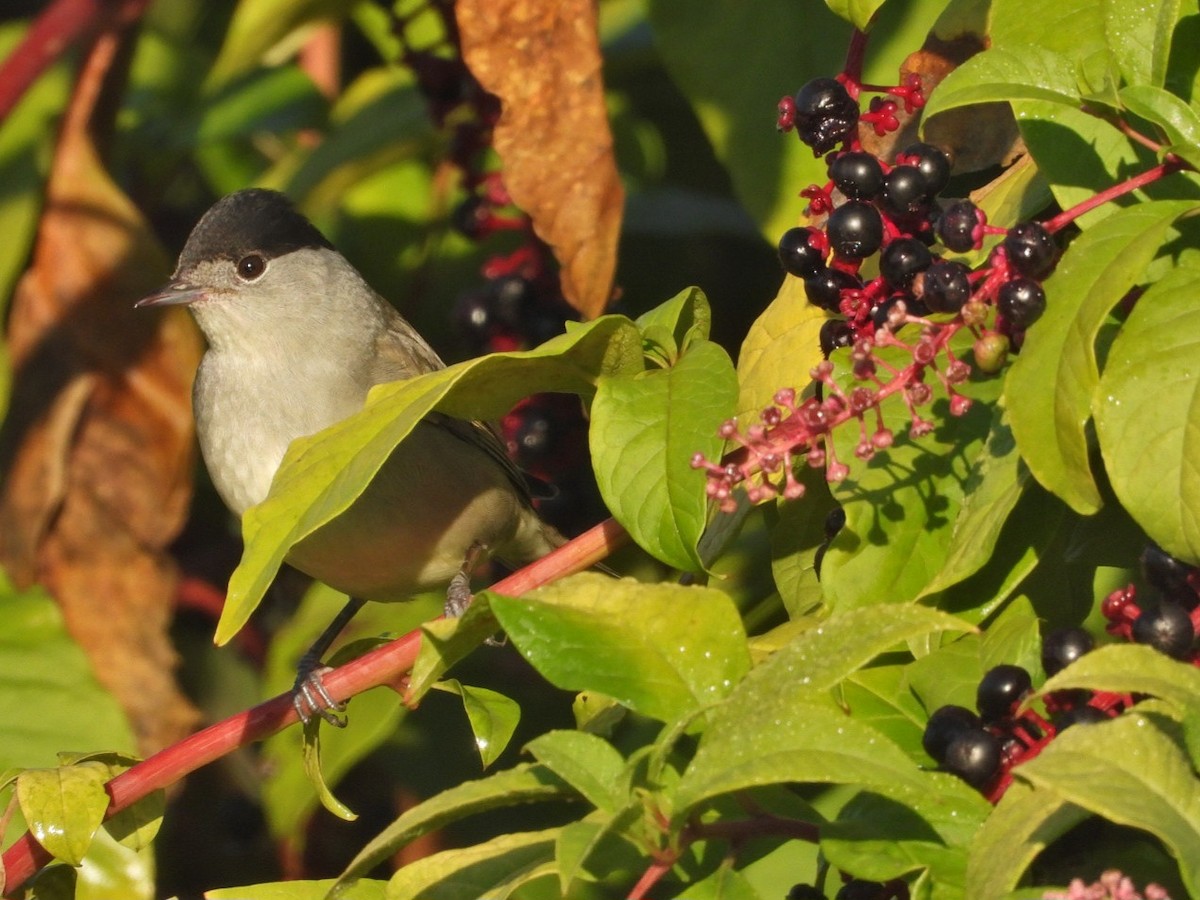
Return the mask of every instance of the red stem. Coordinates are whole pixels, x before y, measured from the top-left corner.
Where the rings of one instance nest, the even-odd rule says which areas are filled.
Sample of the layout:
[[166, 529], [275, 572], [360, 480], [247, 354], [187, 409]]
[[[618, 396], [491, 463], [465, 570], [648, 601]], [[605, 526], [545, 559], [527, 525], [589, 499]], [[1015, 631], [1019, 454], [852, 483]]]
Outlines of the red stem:
[[[110, 799], [105, 818], [111, 817], [152, 793], [175, 783], [183, 777], [245, 745], [262, 740], [297, 722], [290, 691], [206, 728], [144, 760], [111, 780], [106, 786]], [[610, 518], [538, 561], [495, 583], [490, 590], [515, 597], [539, 586], [594, 565], [628, 542], [628, 535], [616, 521]], [[412, 631], [324, 675], [323, 682], [333, 699], [341, 702], [369, 689], [384, 685], [398, 687], [415, 662], [420, 644], [420, 630]], [[4, 897], [14, 897], [33, 874], [52, 859], [27, 831], [4, 852], [2, 861], [6, 879]]]
[[113, 4], [100, 0], [53, 0], [34, 21], [20, 43], [0, 65], [0, 122], [7, 117], [37, 78], [71, 47], [96, 29]]
[[1047, 231], [1053, 234], [1084, 214], [1112, 200], [1146, 186], [1166, 176], [1191, 167], [1178, 157], [1168, 156], [1162, 163], [1140, 174], [1128, 179], [1094, 195], [1087, 200], [1060, 213], [1043, 224]]

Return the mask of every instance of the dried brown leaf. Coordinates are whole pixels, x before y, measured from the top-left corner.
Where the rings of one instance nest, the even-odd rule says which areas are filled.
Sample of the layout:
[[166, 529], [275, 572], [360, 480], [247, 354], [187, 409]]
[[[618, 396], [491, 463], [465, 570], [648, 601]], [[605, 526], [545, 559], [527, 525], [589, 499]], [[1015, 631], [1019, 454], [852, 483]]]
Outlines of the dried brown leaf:
[[625, 193], [617, 172], [606, 112], [594, 0], [459, 0], [456, 9], [465, 63], [484, 88], [501, 99], [502, 113], [494, 135], [495, 147], [504, 164], [504, 182], [515, 203], [531, 216], [537, 235], [553, 248], [560, 265], [563, 295], [586, 318], [602, 314], [610, 300]]
[[71, 632], [88, 654], [100, 679], [125, 707], [144, 752], [178, 739], [195, 721], [195, 712], [176, 688], [172, 675], [176, 657], [167, 636], [178, 574], [165, 549], [182, 526], [190, 498], [194, 435], [188, 394], [201, 347], [194, 327], [182, 309], [163, 317], [134, 312], [133, 303], [167, 278], [170, 263], [137, 209], [109, 178], [93, 145], [88, 122], [118, 43], [116, 31], [99, 37], [84, 66], [55, 153], [31, 265], [14, 297], [7, 333], [15, 372], [12, 405], [0, 436], [0, 558], [18, 581], [45, 583], [62, 606]]

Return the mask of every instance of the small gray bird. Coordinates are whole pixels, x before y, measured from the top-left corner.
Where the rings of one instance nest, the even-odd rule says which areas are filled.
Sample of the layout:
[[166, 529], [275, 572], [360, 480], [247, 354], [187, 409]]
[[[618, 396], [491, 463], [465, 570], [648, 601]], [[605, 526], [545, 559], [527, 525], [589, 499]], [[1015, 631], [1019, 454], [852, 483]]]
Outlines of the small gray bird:
[[[201, 219], [188, 238], [170, 284], [137, 306], [187, 305], [209, 341], [192, 392], [201, 451], [214, 484], [226, 504], [238, 516], [265, 498], [287, 447], [296, 438], [319, 431], [362, 409], [370, 387], [444, 368], [444, 363], [413, 327], [366, 283], [360, 274], [281, 193], [253, 188], [223, 197]], [[335, 724], [344, 724], [331, 710], [341, 710], [320, 685], [319, 657], [365, 600], [396, 601], [448, 584], [447, 613], [459, 614], [469, 599], [470, 570], [487, 555], [516, 566], [540, 558], [565, 541], [533, 511], [530, 485], [509, 458], [495, 431], [486, 424], [435, 414], [424, 419], [396, 449], [364, 493], [347, 511], [293, 547], [286, 559], [299, 570], [354, 597], [302, 662], [294, 701], [302, 720], [317, 712]]]

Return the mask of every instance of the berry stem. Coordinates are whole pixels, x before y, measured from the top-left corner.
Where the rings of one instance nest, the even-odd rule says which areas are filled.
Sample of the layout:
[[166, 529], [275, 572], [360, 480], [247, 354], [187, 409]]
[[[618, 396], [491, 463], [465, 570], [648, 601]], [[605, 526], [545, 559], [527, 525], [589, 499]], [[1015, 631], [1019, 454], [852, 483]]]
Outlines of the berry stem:
[[1086, 213], [1104, 204], [1148, 185], [1162, 178], [1179, 171], [1192, 168], [1188, 163], [1173, 155], [1168, 155], [1163, 162], [1144, 172], [1117, 184], [1060, 213], [1042, 224], [1048, 232], [1054, 234]]
[[863, 66], [868, 40], [868, 34], [855, 28], [848, 46], [843, 72], [843, 78], [840, 79], [853, 99], [857, 99], [859, 95]]

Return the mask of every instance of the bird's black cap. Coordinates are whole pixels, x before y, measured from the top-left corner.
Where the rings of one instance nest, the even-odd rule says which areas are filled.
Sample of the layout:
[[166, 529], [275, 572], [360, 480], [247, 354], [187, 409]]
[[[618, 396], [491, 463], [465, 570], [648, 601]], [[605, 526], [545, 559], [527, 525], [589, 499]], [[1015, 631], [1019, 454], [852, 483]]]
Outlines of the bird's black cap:
[[250, 253], [259, 253], [271, 259], [302, 248], [332, 248], [330, 242], [297, 210], [286, 196], [279, 192], [263, 189], [247, 189], [229, 195], [221, 199], [206, 212], [190, 234], [179, 260], [180, 272], [206, 260], [223, 259], [238, 260]]

